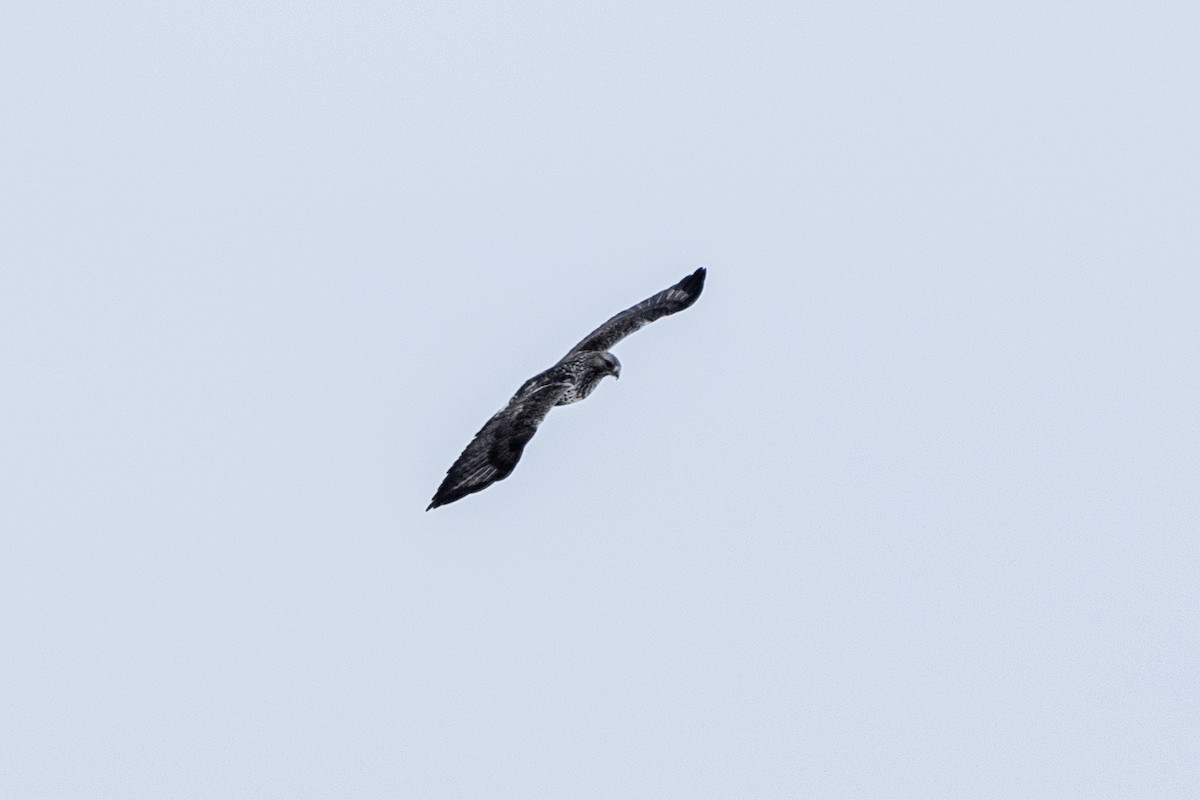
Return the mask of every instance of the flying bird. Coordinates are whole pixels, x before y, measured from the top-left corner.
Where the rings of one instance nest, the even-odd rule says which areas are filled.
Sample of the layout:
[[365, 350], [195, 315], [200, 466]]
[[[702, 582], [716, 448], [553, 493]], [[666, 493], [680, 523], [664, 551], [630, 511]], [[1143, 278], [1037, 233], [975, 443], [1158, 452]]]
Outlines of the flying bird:
[[507, 404], [484, 425], [451, 467], [426, 510], [449, 504], [506, 478], [513, 472], [526, 446], [552, 407], [576, 402], [586, 398], [607, 374], [619, 378], [621, 366], [619, 360], [608, 350], [623, 338], [653, 321], [688, 308], [697, 300], [703, 288], [707, 270], [701, 267], [674, 285], [621, 312], [605, 322], [576, 345], [556, 364], [526, 381]]

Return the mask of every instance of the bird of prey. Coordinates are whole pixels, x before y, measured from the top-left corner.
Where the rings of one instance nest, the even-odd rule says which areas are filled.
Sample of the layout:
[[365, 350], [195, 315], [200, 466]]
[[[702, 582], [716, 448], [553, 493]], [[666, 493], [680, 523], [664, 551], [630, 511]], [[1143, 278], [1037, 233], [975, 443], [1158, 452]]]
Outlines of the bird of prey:
[[426, 510], [449, 504], [505, 478], [512, 473], [526, 446], [552, 407], [576, 402], [587, 397], [607, 374], [619, 378], [620, 362], [608, 349], [619, 341], [652, 321], [688, 308], [697, 300], [703, 288], [707, 270], [701, 267], [674, 285], [615, 315], [578, 343], [556, 364], [526, 381], [507, 404], [485, 424], [451, 467]]

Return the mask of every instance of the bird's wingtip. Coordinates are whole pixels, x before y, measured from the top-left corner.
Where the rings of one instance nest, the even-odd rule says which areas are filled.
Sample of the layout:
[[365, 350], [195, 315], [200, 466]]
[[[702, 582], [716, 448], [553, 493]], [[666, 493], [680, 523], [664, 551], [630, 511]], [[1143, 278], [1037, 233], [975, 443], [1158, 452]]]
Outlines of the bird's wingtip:
[[694, 299], [698, 297], [703, 288], [707, 272], [706, 267], [701, 266], [691, 274], [681, 280], [678, 286]]

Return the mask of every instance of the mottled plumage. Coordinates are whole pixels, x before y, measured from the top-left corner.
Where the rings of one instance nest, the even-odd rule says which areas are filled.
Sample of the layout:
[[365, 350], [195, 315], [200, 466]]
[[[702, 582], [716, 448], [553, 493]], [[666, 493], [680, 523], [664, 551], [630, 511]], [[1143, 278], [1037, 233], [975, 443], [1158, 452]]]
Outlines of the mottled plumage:
[[587, 336], [552, 367], [526, 381], [507, 404], [484, 425], [449, 470], [427, 510], [456, 501], [467, 495], [481, 490], [511, 474], [529, 441], [552, 407], [576, 402], [588, 396], [606, 375], [620, 376], [620, 362], [608, 349], [625, 337], [656, 319], [683, 310], [694, 303], [703, 289], [706, 271], [702, 266], [675, 285], [614, 316]]

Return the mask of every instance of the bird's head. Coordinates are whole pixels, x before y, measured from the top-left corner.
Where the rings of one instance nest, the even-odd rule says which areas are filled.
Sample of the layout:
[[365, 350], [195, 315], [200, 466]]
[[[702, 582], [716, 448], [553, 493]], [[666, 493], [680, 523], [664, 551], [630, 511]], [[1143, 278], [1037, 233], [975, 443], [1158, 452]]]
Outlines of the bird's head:
[[604, 374], [610, 374], [619, 379], [621, 369], [621, 365], [617, 357], [610, 352], [597, 352], [595, 366]]

